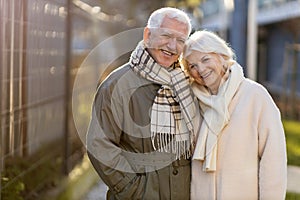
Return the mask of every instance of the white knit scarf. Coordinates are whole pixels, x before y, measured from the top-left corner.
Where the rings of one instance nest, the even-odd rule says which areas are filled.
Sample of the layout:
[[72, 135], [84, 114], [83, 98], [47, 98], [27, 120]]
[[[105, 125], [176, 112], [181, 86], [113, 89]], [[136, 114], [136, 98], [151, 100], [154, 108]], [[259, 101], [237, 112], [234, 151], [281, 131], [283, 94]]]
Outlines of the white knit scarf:
[[220, 85], [217, 95], [211, 95], [204, 86], [200, 86], [195, 83], [192, 85], [192, 89], [199, 101], [201, 113], [204, 119], [202, 122], [193, 157], [193, 159], [204, 160], [203, 167], [203, 171], [207, 172], [216, 170], [216, 166], [217, 148], [218, 148], [217, 141], [223, 128], [227, 125], [230, 119], [230, 115], [228, 109], [230, 103], [238, 89], [240, 84], [244, 80], [244, 76], [242, 68], [238, 63], [234, 63], [227, 71], [224, 77], [228, 76], [228, 79]]
[[174, 63], [170, 68], [166, 68], [159, 65], [150, 55], [147, 51], [142, 40], [133, 52], [130, 59], [130, 64], [133, 70], [140, 76], [152, 82], [160, 84], [161, 87], [158, 91], [153, 103], [151, 113], [151, 136], [153, 148], [161, 152], [166, 152], [175, 154], [176, 158], [177, 159], [182, 157], [187, 158], [191, 156], [191, 140], [193, 140], [192, 136], [194, 132], [192, 121], [195, 115], [195, 105], [191, 94], [191, 90], [189, 86], [188, 78], [181, 69], [178, 63]]

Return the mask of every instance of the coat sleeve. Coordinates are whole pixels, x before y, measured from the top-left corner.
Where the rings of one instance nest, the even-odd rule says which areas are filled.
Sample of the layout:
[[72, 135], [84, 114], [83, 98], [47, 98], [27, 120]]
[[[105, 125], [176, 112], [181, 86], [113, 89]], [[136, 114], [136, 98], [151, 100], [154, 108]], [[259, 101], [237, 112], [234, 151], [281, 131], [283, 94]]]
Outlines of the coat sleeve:
[[286, 190], [287, 186], [287, 165], [286, 146], [285, 135], [281, 119], [280, 111], [275, 104], [271, 97], [266, 90], [263, 90], [262, 95], [256, 97], [259, 101], [263, 102], [261, 109], [258, 129], [259, 151], [259, 200], [267, 199], [280, 200], [285, 199]]
[[[120, 138], [122, 134], [121, 129], [117, 123], [118, 119], [122, 117], [122, 114], [120, 108], [117, 119], [112, 112], [111, 106], [120, 106], [111, 101], [110, 89], [100, 87], [95, 97], [92, 108], [92, 114], [87, 135], [87, 151], [90, 161], [101, 178], [109, 188], [114, 195], [118, 195], [124, 193], [120, 198], [126, 199], [128, 195], [133, 195], [133, 194], [139, 185], [140, 177], [135, 173], [133, 171], [129, 163], [122, 154], [122, 150], [120, 147]], [[128, 187], [132, 187], [128, 191], [124, 192], [125, 188], [128, 189]]]

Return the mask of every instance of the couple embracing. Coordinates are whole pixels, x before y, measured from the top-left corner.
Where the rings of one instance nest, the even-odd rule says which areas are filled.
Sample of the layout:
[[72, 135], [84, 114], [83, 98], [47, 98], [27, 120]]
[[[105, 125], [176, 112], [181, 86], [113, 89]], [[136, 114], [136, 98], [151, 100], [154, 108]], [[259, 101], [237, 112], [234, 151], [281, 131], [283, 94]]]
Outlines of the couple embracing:
[[144, 30], [143, 39], [132, 53], [129, 62], [113, 71], [99, 86], [95, 95], [87, 138], [87, 152], [91, 162], [101, 178], [108, 187], [106, 199], [168, 199], [172, 200], [197, 199], [209, 200], [262, 199], [285, 199], [287, 179], [286, 175], [287, 165], [285, 137], [279, 111], [268, 92], [262, 85], [245, 78], [242, 68], [235, 60], [234, 52], [227, 43], [216, 34], [205, 30], [195, 32], [191, 35], [191, 23], [186, 13], [178, 9], [166, 7], [157, 10], [152, 13]]

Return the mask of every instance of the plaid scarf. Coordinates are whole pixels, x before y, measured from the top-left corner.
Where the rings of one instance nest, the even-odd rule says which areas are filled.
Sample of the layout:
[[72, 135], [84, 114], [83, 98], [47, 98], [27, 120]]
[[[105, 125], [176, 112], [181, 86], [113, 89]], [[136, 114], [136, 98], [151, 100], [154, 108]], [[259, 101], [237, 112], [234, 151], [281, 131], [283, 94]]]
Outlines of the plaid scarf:
[[192, 121], [195, 115], [195, 110], [196, 108], [192, 97], [188, 79], [182, 71], [178, 62], [167, 68], [160, 66], [150, 55], [145, 48], [143, 41], [141, 41], [131, 55], [130, 62], [131, 68], [140, 76], [152, 82], [160, 84], [161, 88], [158, 90], [152, 106], [151, 117], [151, 137], [153, 148], [160, 152], [166, 152], [175, 154], [176, 159], [183, 157], [186, 158], [190, 157], [194, 140], [193, 136], [194, 134]]

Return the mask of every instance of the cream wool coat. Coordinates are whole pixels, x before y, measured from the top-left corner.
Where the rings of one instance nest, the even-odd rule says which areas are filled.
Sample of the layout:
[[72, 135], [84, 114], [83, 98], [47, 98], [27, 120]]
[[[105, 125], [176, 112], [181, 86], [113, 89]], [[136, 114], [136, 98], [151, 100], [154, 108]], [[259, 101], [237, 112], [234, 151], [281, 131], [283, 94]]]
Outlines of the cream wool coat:
[[230, 118], [229, 124], [224, 128], [219, 136], [218, 142], [217, 161], [217, 168], [215, 172], [204, 172], [202, 169], [203, 162], [198, 160], [192, 160], [191, 200], [258, 200], [283, 200], [285, 196], [287, 181], [287, 164], [285, 136], [279, 111], [266, 89], [259, 84], [246, 78], [241, 84], [238, 90], [229, 106]]

